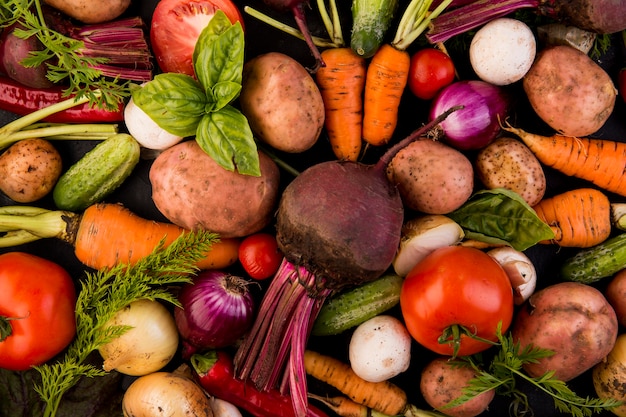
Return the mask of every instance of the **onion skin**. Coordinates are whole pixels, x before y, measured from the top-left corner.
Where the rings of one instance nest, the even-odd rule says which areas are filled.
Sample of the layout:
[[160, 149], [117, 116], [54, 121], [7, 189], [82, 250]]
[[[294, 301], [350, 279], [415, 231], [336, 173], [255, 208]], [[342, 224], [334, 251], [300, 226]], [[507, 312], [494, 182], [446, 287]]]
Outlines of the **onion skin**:
[[215, 270], [207, 270], [200, 273], [194, 280], [192, 284], [187, 284], [181, 289], [178, 298], [182, 308], [176, 307], [174, 311], [175, 322], [182, 339], [182, 357], [187, 359], [198, 350], [222, 348], [234, 344], [251, 326], [254, 319], [255, 304], [252, 296], [248, 289], [248, 282], [242, 278]]
[[137, 300], [118, 312], [109, 322], [108, 326], [133, 326], [126, 333], [101, 347], [99, 351], [104, 360], [103, 367], [106, 372], [114, 369], [123, 374], [134, 376], [141, 376], [160, 370], [169, 363], [177, 351], [179, 339], [173, 316], [158, 300]]
[[190, 416], [199, 417], [213, 417], [213, 412], [208, 398], [200, 387], [190, 379], [168, 372], [156, 372], [141, 377], [134, 381], [125, 392], [122, 403], [123, 416], [128, 417], [186, 417]]
[[479, 80], [464, 80], [455, 82], [443, 89], [435, 98], [431, 106], [429, 118], [432, 120], [449, 108], [459, 105], [465, 106], [447, 117], [440, 125], [444, 135], [443, 140], [451, 146], [461, 150], [474, 150], [483, 148], [493, 141], [501, 130], [499, 120], [505, 120], [509, 110], [510, 100], [501, 87]]

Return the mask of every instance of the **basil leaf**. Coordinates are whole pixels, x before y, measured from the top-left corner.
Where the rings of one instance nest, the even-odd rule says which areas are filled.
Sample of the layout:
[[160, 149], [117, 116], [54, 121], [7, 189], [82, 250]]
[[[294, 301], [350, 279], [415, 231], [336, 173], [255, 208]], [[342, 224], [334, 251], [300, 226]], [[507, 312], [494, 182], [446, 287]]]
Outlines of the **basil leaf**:
[[163, 129], [173, 134], [184, 137], [194, 135], [198, 125], [204, 114], [207, 102], [207, 97], [204, 91], [195, 79], [185, 74], [165, 73], [156, 76], [142, 87], [134, 90], [132, 95], [134, 103], [147, 114]]
[[220, 165], [224, 168], [232, 171], [236, 168], [239, 173], [246, 175], [261, 176], [258, 154], [254, 138], [246, 118], [239, 110], [230, 105], [223, 108], [218, 112], [207, 113], [200, 122], [196, 135], [196, 140], [202, 149]]
[[[207, 26], [201, 33], [194, 49], [193, 58], [195, 74], [201, 84], [207, 92], [219, 83], [230, 82], [241, 85], [244, 59], [244, 34], [240, 22], [232, 25], [222, 10], [218, 10]], [[229, 90], [227, 96], [232, 96]], [[218, 95], [218, 99], [223, 98]], [[236, 94], [232, 99], [236, 98]]]
[[553, 239], [555, 233], [536, 214], [534, 210], [516, 193], [505, 189], [500, 188], [491, 190], [482, 190], [476, 193], [462, 206], [447, 215], [467, 231], [467, 235], [477, 240], [490, 243], [499, 242], [506, 242], [514, 248], [521, 251], [525, 250], [541, 241]]
[[207, 112], [220, 110], [237, 98], [242, 88], [241, 84], [239, 84], [232, 82], [218, 82], [211, 90], [207, 92], [207, 97], [209, 97], [206, 110]]

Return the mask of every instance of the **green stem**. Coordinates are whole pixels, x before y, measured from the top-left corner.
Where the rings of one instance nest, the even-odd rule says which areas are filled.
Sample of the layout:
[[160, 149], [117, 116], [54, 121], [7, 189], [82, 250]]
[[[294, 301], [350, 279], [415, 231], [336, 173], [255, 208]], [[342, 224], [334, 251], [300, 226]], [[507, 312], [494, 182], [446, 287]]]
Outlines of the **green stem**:
[[0, 149], [3, 149], [14, 143], [24, 139], [29, 139], [34, 137], [61, 140], [104, 140], [118, 132], [118, 126], [114, 124], [58, 124], [60, 125], [32, 128], [26, 128], [4, 136], [0, 136]]
[[432, 12], [428, 12], [433, 0], [412, 0], [405, 11], [398, 26], [398, 29], [392, 43], [394, 47], [400, 50], [406, 50], [430, 25], [431, 21], [437, 17], [448, 7], [452, 0], [445, 0], [441, 3]]
[[22, 210], [18, 207], [4, 207], [0, 212], [0, 232], [7, 232], [0, 237], [0, 247], [9, 247], [45, 238], [56, 238], [72, 244], [74, 240], [74, 234], [80, 220], [80, 215], [71, 212], [58, 210], [54, 211], [46, 210], [38, 213], [36, 208], [25, 207]]
[[338, 47], [343, 47], [345, 44], [342, 31], [341, 24], [335, 0], [329, 0], [330, 8], [330, 16], [325, 4], [324, 0], [317, 0], [318, 10], [331, 40]]
[[[290, 26], [280, 22], [272, 18], [249, 6], [244, 6], [244, 12], [275, 28], [280, 30], [297, 38], [303, 40], [305, 39], [300, 31]], [[315, 45], [319, 47], [338, 47], [338, 45], [329, 40], [314, 36], [312, 38]]]
[[465, 336], [486, 344], [497, 345], [497, 342], [477, 336], [475, 332], [464, 326], [458, 324], [454, 324], [445, 328], [438, 339], [438, 343], [443, 344], [448, 344], [452, 346], [453, 352], [452, 358], [456, 358], [463, 338]]

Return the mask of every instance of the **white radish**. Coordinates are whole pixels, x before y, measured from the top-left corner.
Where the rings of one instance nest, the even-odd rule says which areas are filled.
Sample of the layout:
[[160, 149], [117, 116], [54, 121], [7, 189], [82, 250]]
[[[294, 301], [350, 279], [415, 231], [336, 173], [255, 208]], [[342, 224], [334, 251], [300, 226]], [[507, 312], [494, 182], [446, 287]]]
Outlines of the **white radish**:
[[537, 47], [533, 32], [524, 22], [510, 18], [499, 18], [491, 21], [478, 30], [472, 39], [469, 50], [470, 62], [478, 77], [484, 81], [497, 85], [508, 85], [520, 80], [530, 68], [535, 58]]
[[411, 357], [411, 338], [404, 324], [398, 319], [389, 315], [379, 315], [363, 323], [356, 328], [349, 343], [349, 361], [354, 373], [366, 381], [379, 382], [387, 380], [400, 374], [408, 369]]

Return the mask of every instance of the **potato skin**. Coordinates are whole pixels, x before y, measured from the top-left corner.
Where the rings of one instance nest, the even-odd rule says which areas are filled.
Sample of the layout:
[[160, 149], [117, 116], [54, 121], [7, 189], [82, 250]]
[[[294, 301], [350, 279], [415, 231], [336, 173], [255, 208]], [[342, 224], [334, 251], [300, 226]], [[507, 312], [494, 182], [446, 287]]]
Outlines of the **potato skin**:
[[252, 131], [263, 141], [274, 148], [288, 153], [299, 153], [309, 149], [317, 142], [324, 124], [325, 117], [324, 106], [321, 94], [314, 80], [308, 72], [299, 62], [282, 53], [270, 52], [251, 59], [246, 63], [243, 70], [242, 89], [239, 98], [242, 110], [248, 119]]
[[475, 168], [478, 179], [489, 189], [504, 188], [516, 192], [531, 206], [536, 205], [544, 196], [546, 189], [546, 179], [544, 171], [539, 161], [526, 145], [515, 139], [503, 136], [498, 138], [493, 142], [478, 152], [475, 163]]
[[615, 311], [617, 316], [618, 321], [621, 325], [626, 327], [626, 269], [623, 269], [615, 274], [608, 284], [605, 290], [605, 296]]
[[32, 138], [19, 141], [10, 146], [0, 157], [0, 190], [15, 202], [26, 203], [37, 201], [52, 191], [62, 172], [62, 160], [61, 156], [54, 146], [48, 141], [40, 138]]
[[44, 0], [45, 3], [61, 11], [67, 15], [84, 23], [90, 24], [107, 22], [115, 19], [123, 14], [131, 4], [131, 0], [106, 0], [102, 1], [86, 0]]
[[437, 357], [426, 365], [422, 370], [420, 384], [420, 390], [425, 401], [432, 407], [452, 417], [472, 417], [477, 416], [486, 410], [496, 394], [494, 390], [487, 391], [460, 405], [453, 407], [445, 408], [446, 405], [462, 395], [462, 390], [476, 375], [473, 369], [466, 367], [462, 367], [452, 366], [448, 357]]
[[612, 112], [616, 101], [617, 91], [609, 75], [586, 54], [568, 45], [557, 45], [547, 47], [538, 54], [534, 63], [523, 79], [523, 88], [531, 105], [539, 117], [552, 128], [565, 135], [580, 137], [591, 135], [602, 127]]
[[173, 146], [162, 153], [156, 158], [151, 167], [149, 176], [152, 186], [152, 197], [156, 206], [163, 215], [173, 223], [191, 230], [204, 229], [218, 233], [224, 238], [241, 237], [259, 231], [269, 224], [272, 219], [279, 194], [280, 177], [278, 167], [266, 154], [259, 152], [261, 176], [257, 177], [230, 171], [223, 168], [204, 152], [194, 140], [189, 140]]
[[428, 214], [446, 214], [460, 207], [470, 196], [473, 190], [474, 180], [473, 166], [467, 157], [459, 151], [443, 143], [426, 138], [421, 138], [411, 143], [396, 154], [387, 168], [387, 176], [392, 183], [397, 185], [403, 201], [406, 207]]
[[612, 349], [617, 338], [618, 324], [615, 312], [601, 292], [593, 287], [578, 282], [562, 282], [547, 287], [534, 293], [519, 311], [511, 331], [513, 340], [520, 343], [521, 349], [530, 344], [537, 347], [554, 351], [554, 355], [541, 359], [536, 363], [525, 364], [524, 369], [531, 377], [538, 377], [550, 370], [554, 370], [556, 378], [566, 382], [578, 376], [603, 360]]

